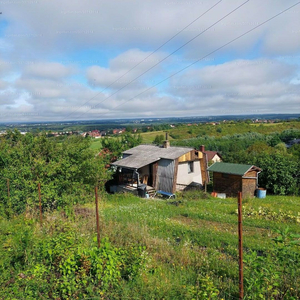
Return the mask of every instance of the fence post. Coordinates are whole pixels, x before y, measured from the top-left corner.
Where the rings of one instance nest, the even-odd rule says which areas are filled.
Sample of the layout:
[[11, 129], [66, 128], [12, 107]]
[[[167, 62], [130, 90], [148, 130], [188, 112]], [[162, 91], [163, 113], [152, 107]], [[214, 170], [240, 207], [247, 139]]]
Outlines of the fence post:
[[238, 194], [238, 227], [239, 247], [239, 299], [242, 300], [244, 297], [243, 278], [243, 245], [242, 226], [242, 194], [240, 191]]
[[98, 248], [100, 248], [100, 231], [99, 220], [98, 203], [98, 188], [99, 187], [95, 186], [95, 197], [96, 213], [96, 218], [97, 234], [97, 238]]
[[9, 179], [7, 179], [7, 189], [8, 199], [10, 199], [10, 186]]
[[38, 183], [38, 187], [39, 201], [40, 218], [40, 223], [42, 226], [42, 211], [41, 196], [41, 188], [40, 183]]

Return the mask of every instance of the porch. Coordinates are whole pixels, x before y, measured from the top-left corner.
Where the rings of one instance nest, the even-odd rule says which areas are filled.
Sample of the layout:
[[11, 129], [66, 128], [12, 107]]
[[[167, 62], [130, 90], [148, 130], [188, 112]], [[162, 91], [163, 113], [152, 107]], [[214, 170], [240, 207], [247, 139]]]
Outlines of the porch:
[[[144, 191], [145, 192], [145, 196], [146, 198], [151, 197], [153, 197], [154, 196], [156, 192], [154, 188], [151, 186], [144, 184], [139, 184], [139, 185], [136, 183], [132, 184], [121, 184], [116, 186], [116, 192], [126, 192], [131, 193], [137, 196], [143, 196]], [[149, 196], [147, 197], [147, 193]]]

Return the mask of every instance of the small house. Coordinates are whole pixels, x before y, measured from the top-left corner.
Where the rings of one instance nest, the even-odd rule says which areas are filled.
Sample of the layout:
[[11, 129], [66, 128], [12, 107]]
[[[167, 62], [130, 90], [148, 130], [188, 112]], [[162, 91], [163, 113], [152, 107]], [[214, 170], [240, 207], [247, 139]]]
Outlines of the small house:
[[176, 191], [185, 189], [192, 186], [201, 187], [206, 179], [206, 171], [207, 165], [203, 162], [204, 157], [203, 153], [192, 148], [180, 147], [171, 147], [167, 139], [163, 146], [147, 145], [140, 145], [123, 152], [123, 158], [111, 164], [117, 168], [117, 191], [132, 191], [138, 193], [137, 189], [142, 184], [146, 186], [147, 190], [162, 191], [173, 194]]
[[201, 146], [200, 147], [200, 151], [204, 153], [206, 156], [207, 161], [208, 163], [211, 162], [215, 163], [216, 162], [221, 162], [223, 160], [221, 156], [218, 151], [213, 151], [205, 150], [205, 146], [203, 145]]
[[213, 191], [217, 193], [225, 193], [226, 196], [233, 197], [237, 196], [238, 192], [242, 192], [243, 198], [254, 197], [256, 189], [258, 188], [258, 175], [263, 170], [253, 165], [236, 164], [232, 163], [216, 162], [208, 168], [208, 171], [213, 172]]

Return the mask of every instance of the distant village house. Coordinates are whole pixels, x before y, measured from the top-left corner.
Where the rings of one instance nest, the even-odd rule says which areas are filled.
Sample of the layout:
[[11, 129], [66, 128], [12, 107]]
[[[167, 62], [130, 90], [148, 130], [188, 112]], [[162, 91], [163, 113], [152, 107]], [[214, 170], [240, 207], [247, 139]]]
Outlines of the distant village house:
[[215, 163], [216, 162], [221, 162], [222, 160], [222, 158], [220, 154], [216, 151], [207, 151], [205, 150], [205, 146], [203, 145], [201, 146], [200, 147], [200, 151], [204, 153], [206, 156], [207, 161], [208, 163], [211, 162]]

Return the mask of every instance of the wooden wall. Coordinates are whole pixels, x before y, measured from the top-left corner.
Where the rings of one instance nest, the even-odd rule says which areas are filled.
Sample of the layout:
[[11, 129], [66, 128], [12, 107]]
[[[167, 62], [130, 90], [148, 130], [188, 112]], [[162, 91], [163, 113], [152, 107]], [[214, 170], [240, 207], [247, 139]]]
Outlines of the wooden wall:
[[213, 190], [218, 193], [226, 193], [226, 195], [230, 197], [234, 197], [237, 196], [237, 193], [242, 190], [242, 177], [237, 175], [225, 174], [228, 175], [224, 177], [224, 174], [215, 172], [213, 174]]
[[225, 174], [214, 172], [213, 175], [213, 190], [218, 193], [226, 193], [227, 196], [232, 197], [236, 197], [238, 192], [241, 191], [243, 195], [243, 198], [249, 198], [254, 197], [255, 191], [257, 187], [257, 181], [256, 177], [258, 172], [253, 171], [249, 171], [244, 177], [254, 177], [252, 178], [243, 178], [242, 176], [229, 174]]
[[158, 161], [157, 177], [156, 186], [157, 186], [156, 190], [162, 190], [166, 192], [173, 193], [174, 172], [175, 168], [175, 161], [173, 160], [166, 159], [162, 159]]
[[178, 158], [178, 161], [179, 163], [189, 161], [193, 161], [197, 159], [201, 159], [203, 156], [202, 152], [194, 150], [191, 151], [185, 154]]
[[242, 188], [243, 198], [250, 198], [254, 197], [256, 188], [257, 188], [257, 183], [256, 179], [251, 179], [243, 178], [242, 184]]

